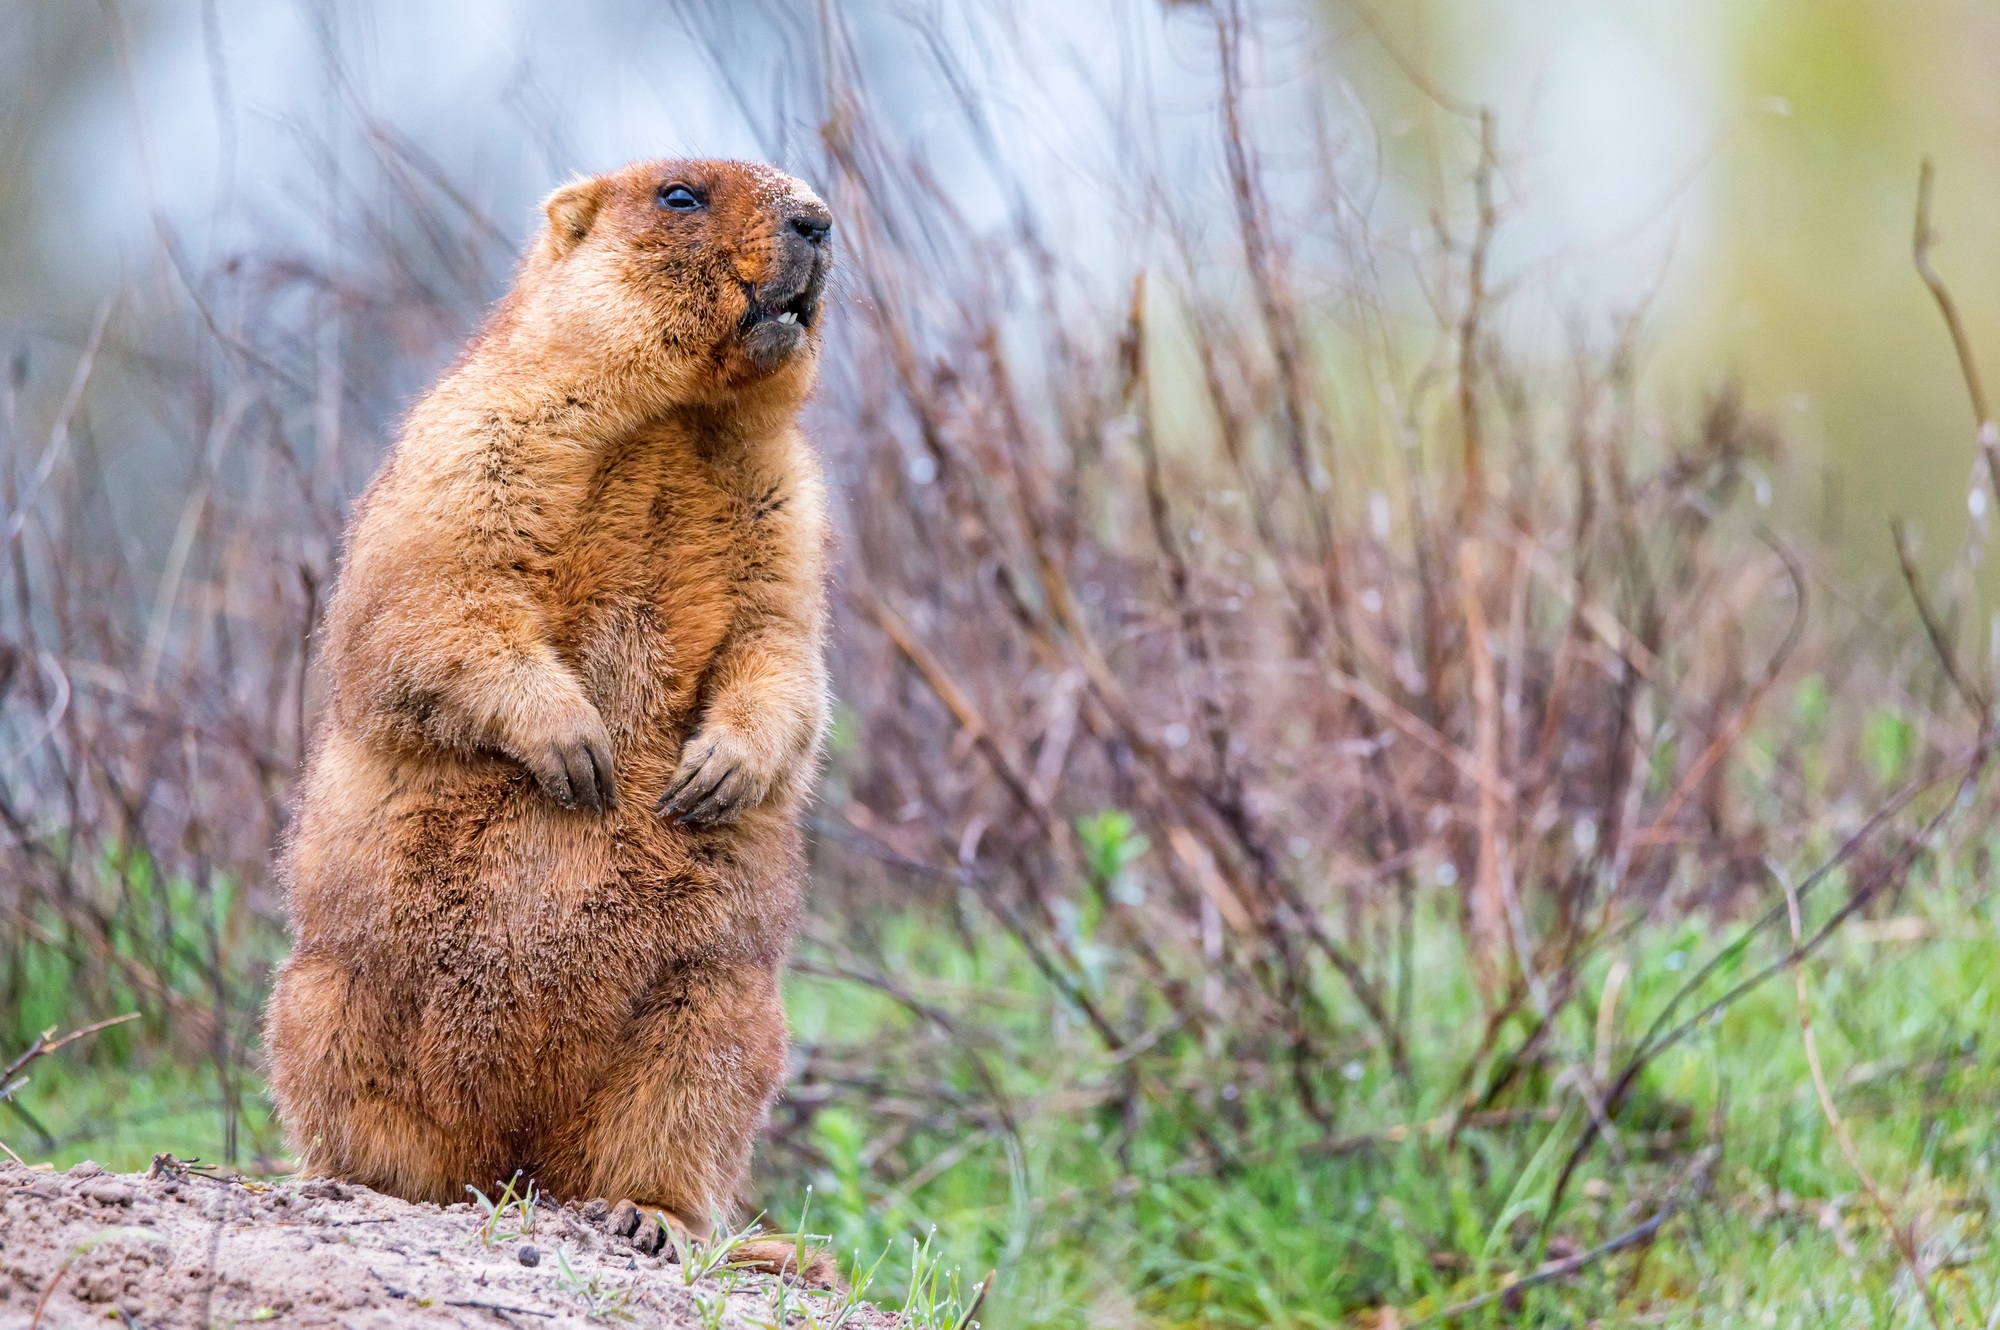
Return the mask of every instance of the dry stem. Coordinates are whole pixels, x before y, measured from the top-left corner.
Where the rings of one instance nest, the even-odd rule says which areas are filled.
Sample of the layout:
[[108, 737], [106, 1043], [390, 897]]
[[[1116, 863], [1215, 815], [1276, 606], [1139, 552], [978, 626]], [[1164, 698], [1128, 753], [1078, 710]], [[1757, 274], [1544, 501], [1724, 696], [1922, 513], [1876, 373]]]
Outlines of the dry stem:
[[[1922, 1296], [1932, 1325], [1942, 1330], [1942, 1321], [1929, 1280], [1911, 1234], [1898, 1222], [1881, 1189], [1863, 1163], [1849, 1129], [1837, 1109], [1825, 1078], [1817, 1049], [1805, 972], [1803, 955], [1793, 964], [1793, 978], [1803, 1044], [1818, 1102], [1845, 1159], [1861, 1183], [1884, 1226], [1889, 1231], [1905, 1265]], [[1788, 875], [1773, 869], [1785, 893], [1788, 920], [1795, 953], [1802, 945], [1801, 916], [1798, 895]]]

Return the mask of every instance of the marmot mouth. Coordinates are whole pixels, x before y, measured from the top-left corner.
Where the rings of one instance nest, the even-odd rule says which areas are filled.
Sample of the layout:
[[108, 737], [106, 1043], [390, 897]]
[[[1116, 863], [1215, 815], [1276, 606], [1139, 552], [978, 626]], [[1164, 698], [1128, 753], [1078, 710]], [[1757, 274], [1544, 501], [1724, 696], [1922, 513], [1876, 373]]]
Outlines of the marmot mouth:
[[818, 314], [818, 286], [816, 282], [780, 301], [757, 299], [753, 293], [739, 329], [738, 345], [757, 372], [768, 372], [809, 345], [808, 335]]
[[759, 287], [745, 284], [747, 304], [739, 329], [739, 347], [754, 368], [766, 373], [810, 345], [809, 334], [817, 321], [826, 280], [826, 264], [822, 255], [810, 264], [796, 265], [776, 279]]
[[796, 324], [810, 329], [818, 312], [818, 299], [811, 290], [801, 292], [780, 304], [771, 305], [752, 299], [744, 320], [745, 331], [763, 323]]

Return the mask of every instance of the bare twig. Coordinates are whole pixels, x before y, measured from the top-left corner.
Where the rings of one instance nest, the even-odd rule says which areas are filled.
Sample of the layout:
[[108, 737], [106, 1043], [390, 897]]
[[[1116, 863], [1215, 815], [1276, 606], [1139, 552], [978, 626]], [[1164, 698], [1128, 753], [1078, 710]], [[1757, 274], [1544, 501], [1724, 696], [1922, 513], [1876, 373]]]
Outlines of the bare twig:
[[[1741, 956], [1765, 932], [1787, 916], [1783, 906], [1767, 911], [1699, 968], [1669, 998], [1625, 1062], [1605, 1097], [1606, 1114], [1615, 1114], [1647, 1065], [1706, 1021], [1818, 949], [1846, 919], [1867, 905], [1891, 881], [1898, 880], [1947, 820], [1960, 810], [1958, 800], [1949, 800], [1920, 826], [1904, 845], [1851, 886], [1846, 899], [1814, 934], [1736, 983], [1678, 1023], [1673, 1019], [1684, 1003], [1712, 977]], [[1984, 735], [1970, 752], [1912, 781], [1882, 806], [1799, 884], [1798, 895], [1803, 898], [1853, 859], [1919, 796], [1949, 782], [1962, 790], [1974, 787], [1991, 757], [1991, 739]], [[1595, 1117], [1572, 1148], [1558, 1176], [1544, 1220], [1544, 1228], [1557, 1212], [1573, 1176], [1600, 1136]]]
[[1972, 682], [1960, 664], [1950, 635], [1930, 601], [1904, 524], [1900, 521], [1891, 521], [1891, 531], [1902, 574], [1917, 614], [1941, 667], [1955, 690], [1982, 727], [1991, 723], [1991, 705], [1983, 690]]
[[997, 1276], [997, 1270], [989, 1270], [989, 1272], [976, 1287], [972, 1297], [956, 1323], [954, 1330], [966, 1330], [974, 1324], [976, 1317], [988, 1295]]
[[[1472, 685], [1476, 760], [1479, 768], [1477, 853], [1470, 911], [1476, 962], [1484, 975], [1488, 998], [1498, 989], [1502, 968], [1501, 955], [1506, 928], [1502, 878], [1510, 872], [1501, 825], [1505, 789], [1499, 766], [1500, 703], [1482, 596], [1483, 573], [1478, 537], [1468, 534], [1461, 539], [1459, 554], [1459, 580]], [[1475, 428], [1468, 424], [1467, 493], [1475, 479]], [[1523, 953], [1516, 957], [1524, 975], [1532, 975], [1533, 956]]]
[[441, 1305], [485, 1310], [501, 1314], [511, 1314], [528, 1315], [545, 1318], [555, 1318], [559, 1314], [554, 1312], [472, 1299], [443, 1299]]
[[29, 1323], [29, 1330], [38, 1330], [49, 1302], [76, 1259], [77, 1253], [73, 1251], [62, 1263], [46, 1285], [38, 1298]]
[[1684, 1179], [1677, 1176], [1659, 1209], [1643, 1222], [1573, 1257], [1547, 1265], [1531, 1274], [1512, 1281], [1500, 1289], [1458, 1303], [1413, 1323], [1411, 1328], [1448, 1322], [1495, 1304], [1517, 1297], [1530, 1288], [1564, 1279], [1616, 1253], [1641, 1244], [1650, 1243], [1675, 1212]]
[[1921, 162], [1913, 248], [1914, 264], [1939, 307], [1949, 333], [1975, 417], [1978, 443], [1986, 462], [1996, 500], [2000, 498], [2000, 430], [1991, 411], [1967, 331], [1951, 293], [1934, 266], [1931, 255], [1936, 236], [1932, 223], [1933, 162], [1927, 157]]
[[1462, 483], [1461, 532], [1470, 537], [1476, 530], [1483, 512], [1487, 486], [1478, 393], [1478, 361], [1481, 324], [1487, 305], [1487, 263], [1498, 223], [1493, 194], [1493, 180], [1497, 165], [1492, 111], [1482, 107], [1479, 112], [1479, 157], [1474, 179], [1477, 214], [1475, 235], [1466, 267], [1466, 296], [1457, 331], [1457, 390], [1462, 440]]
[[40, 1033], [27, 1049], [0, 1070], [0, 1100], [9, 1097], [18, 1087], [17, 1075], [34, 1061], [57, 1051], [73, 1042], [106, 1029], [139, 1019], [141, 1013], [133, 1012], [80, 1028], [58, 1038], [54, 1037], [57, 1027], [52, 1026]]
[[[1850, 1131], [1834, 1103], [1817, 1051], [1803, 955], [1792, 966], [1802, 1041], [1815, 1091], [1823, 1114], [1846, 1161], [1862, 1185], [1884, 1226], [1888, 1229], [1912, 1279], [1924, 1299], [1925, 1308], [1934, 1327], [1943, 1330], [1943, 1324], [1932, 1286], [1910, 1232], [1900, 1225], [1880, 1187], [1862, 1161]], [[1801, 949], [1802, 931], [1798, 894], [1789, 877], [1774, 863], [1771, 869], [1783, 888], [1790, 930], [1795, 953]]]

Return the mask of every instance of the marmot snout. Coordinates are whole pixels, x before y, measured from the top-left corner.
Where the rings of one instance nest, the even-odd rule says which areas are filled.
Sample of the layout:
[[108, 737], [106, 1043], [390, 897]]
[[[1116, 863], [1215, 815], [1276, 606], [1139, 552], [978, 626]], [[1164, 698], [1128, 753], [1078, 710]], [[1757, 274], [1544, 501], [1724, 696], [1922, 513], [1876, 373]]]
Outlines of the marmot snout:
[[816, 366], [831, 248], [829, 211], [806, 186], [765, 166], [695, 160], [641, 163], [557, 190], [510, 293], [444, 380], [416, 408], [353, 518], [321, 656], [330, 698], [305, 772], [283, 865], [296, 943], [271, 997], [267, 1037], [274, 1097], [308, 1172], [350, 1179], [409, 1198], [451, 1202], [522, 1170], [555, 1198], [633, 1199], [700, 1228], [740, 1187], [752, 1138], [783, 1075], [785, 1032], [778, 984], [801, 893], [798, 815], [816, 773], [827, 694], [823, 664], [826, 498], [819, 464], [794, 424]]
[[698, 400], [719, 389], [729, 393], [777, 370], [814, 341], [831, 257], [831, 215], [815, 194], [794, 179], [729, 163], [647, 163], [572, 183], [548, 199], [546, 240], [529, 259], [520, 281], [543, 298], [531, 302], [551, 334], [585, 339], [601, 356], [621, 361], [630, 371], [652, 371], [678, 395]]

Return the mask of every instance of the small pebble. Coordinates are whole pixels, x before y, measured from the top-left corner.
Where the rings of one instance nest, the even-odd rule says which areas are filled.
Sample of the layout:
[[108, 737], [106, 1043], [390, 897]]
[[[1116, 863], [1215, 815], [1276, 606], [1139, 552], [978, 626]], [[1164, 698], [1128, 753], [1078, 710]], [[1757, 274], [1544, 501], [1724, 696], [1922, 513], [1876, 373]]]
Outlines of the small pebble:
[[524, 1244], [518, 1249], [517, 1258], [522, 1266], [531, 1268], [537, 1266], [542, 1258], [538, 1249], [532, 1245]]

